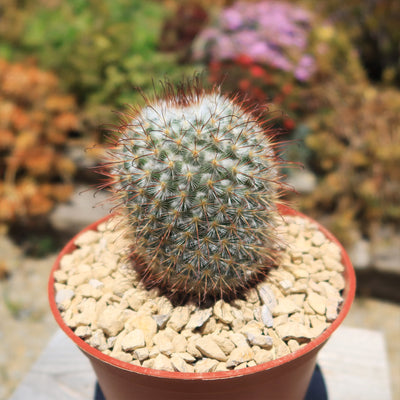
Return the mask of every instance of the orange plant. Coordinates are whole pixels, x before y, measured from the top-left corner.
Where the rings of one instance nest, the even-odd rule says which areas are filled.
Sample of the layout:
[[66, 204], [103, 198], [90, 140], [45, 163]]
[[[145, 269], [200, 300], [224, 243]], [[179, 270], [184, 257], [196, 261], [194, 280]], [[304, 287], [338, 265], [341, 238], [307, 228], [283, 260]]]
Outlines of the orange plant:
[[64, 154], [70, 132], [77, 130], [78, 122], [74, 98], [60, 91], [58, 78], [52, 73], [40, 70], [30, 62], [12, 64], [0, 58], [0, 223], [11, 223], [19, 219], [43, 216], [48, 213], [57, 202], [67, 200], [72, 192], [72, 180], [75, 170], [75, 164]]

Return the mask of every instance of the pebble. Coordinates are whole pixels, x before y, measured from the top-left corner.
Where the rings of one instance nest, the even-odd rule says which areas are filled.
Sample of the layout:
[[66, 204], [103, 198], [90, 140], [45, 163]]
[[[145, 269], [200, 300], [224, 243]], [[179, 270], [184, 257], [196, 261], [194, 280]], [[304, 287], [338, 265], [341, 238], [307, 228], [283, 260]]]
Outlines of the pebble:
[[108, 347], [106, 339], [104, 334], [102, 330], [96, 330], [92, 335], [89, 340], [88, 343], [93, 347], [101, 351], [108, 349]]
[[192, 355], [187, 352], [181, 352], [177, 353], [173, 353], [171, 358], [174, 357], [178, 357], [182, 358], [185, 362], [190, 363], [192, 363], [196, 361], [196, 358], [192, 356]]
[[332, 275], [330, 271], [322, 271], [315, 273], [311, 274], [311, 278], [315, 281], [317, 282], [328, 281]]
[[228, 371], [228, 369], [226, 363], [227, 362], [219, 362], [217, 366], [214, 371], [216, 372], [219, 371]]
[[176, 335], [172, 340], [172, 343], [174, 351], [175, 352], [185, 352], [187, 348], [187, 341], [184, 336], [180, 335]]
[[329, 280], [329, 282], [332, 286], [333, 287], [339, 291], [344, 289], [345, 287], [345, 281], [342, 275], [338, 274], [334, 274]]
[[[240, 328], [244, 326], [245, 322], [245, 320], [243, 312], [241, 310], [237, 309], [234, 307], [233, 306], [231, 310], [232, 312], [233, 318], [234, 318], [231, 324], [232, 329], [233, 331], [237, 331], [241, 329]], [[256, 311], [255, 309], [254, 314]]]
[[67, 309], [69, 304], [70, 304], [72, 298], [74, 297], [75, 293], [73, 290], [69, 289], [58, 290], [55, 296], [55, 300], [58, 307], [63, 311]]
[[63, 284], [67, 282], [68, 276], [66, 272], [62, 270], [55, 270], [53, 276], [54, 274], [54, 277], [55, 281], [59, 283], [59, 284]]
[[114, 294], [121, 297], [125, 294], [127, 290], [131, 289], [133, 284], [131, 279], [123, 276], [116, 279], [114, 279], [112, 283], [111, 288]]
[[[151, 368], [157, 369], [155, 368], [154, 367], [155, 358], [149, 358], [151, 359], [144, 360], [141, 364], [144, 368], [148, 368], [153, 369]], [[140, 361], [139, 364], [140, 366]], [[160, 369], [159, 367], [158, 369]]]
[[215, 304], [213, 308], [213, 314], [216, 318], [218, 320], [226, 324], [228, 324], [232, 323], [234, 318], [231, 311], [231, 306], [223, 300], [218, 300]]
[[197, 349], [201, 352], [201, 354], [207, 357], [220, 361], [224, 361], [228, 360], [226, 355], [211, 336], [206, 336], [200, 338], [196, 340], [195, 344]]
[[268, 333], [271, 338], [273, 339], [273, 343], [275, 352], [275, 357], [273, 358], [277, 358], [290, 354], [290, 350], [288, 346], [286, 344], [278, 335], [275, 330], [276, 328], [274, 329], [268, 329]]
[[189, 322], [190, 314], [188, 307], [176, 307], [173, 311], [169, 320], [167, 324], [167, 326], [178, 332]]
[[310, 339], [312, 335], [309, 329], [302, 324], [294, 322], [287, 322], [287, 323], [277, 326], [275, 330], [280, 338], [286, 341], [292, 339], [301, 340], [306, 339]]
[[273, 353], [274, 352], [263, 349], [261, 349], [256, 352], [255, 351], [254, 360], [257, 365], [260, 364], [270, 361], [274, 359]]
[[136, 349], [135, 349], [133, 353], [136, 359], [140, 361], [143, 361], [149, 358], [150, 354], [149, 349], [145, 347], [140, 347]]
[[254, 287], [246, 292], [246, 298], [247, 302], [254, 304], [258, 304], [259, 302], [259, 298], [257, 290]]
[[157, 322], [149, 315], [144, 315], [139, 313], [131, 316], [125, 323], [124, 327], [128, 330], [139, 329], [143, 332], [146, 342], [149, 346], [152, 345], [152, 338], [156, 333], [158, 329]]
[[303, 311], [292, 314], [292, 315], [289, 316], [287, 322], [295, 322], [299, 323], [303, 325], [305, 325], [304, 323], [305, 315]]
[[[93, 266], [91, 275], [93, 279], [99, 280], [104, 278], [108, 276], [110, 272], [110, 269], [101, 264], [94, 264]], [[104, 287], [104, 282], [103, 285]]]
[[209, 358], [205, 358], [196, 362], [194, 366], [194, 372], [199, 373], [211, 372], [215, 371], [219, 363], [217, 360], [214, 360]]
[[327, 282], [320, 282], [319, 285], [321, 289], [320, 293], [322, 294], [323, 293], [326, 298], [332, 300], [336, 300], [339, 304], [342, 300], [342, 298], [338, 289], [337, 289]]
[[217, 329], [217, 323], [215, 318], [214, 317], [210, 317], [210, 319], [204, 323], [205, 324], [201, 327], [200, 332], [204, 335], [210, 334], [216, 331]]
[[158, 314], [165, 315], [171, 315], [173, 310], [173, 307], [171, 303], [165, 296], [162, 296], [155, 299], [158, 309]]
[[171, 358], [171, 363], [174, 369], [179, 372], [194, 372], [194, 367], [186, 362], [184, 359], [176, 355], [173, 355]]
[[325, 314], [326, 308], [326, 298], [316, 293], [312, 292], [308, 295], [308, 296], [306, 300], [312, 309], [317, 313], [321, 315]]
[[324, 235], [319, 231], [316, 231], [311, 238], [311, 241], [314, 245], [318, 247], [322, 245], [325, 241], [326, 240]]
[[293, 294], [287, 297], [290, 299], [301, 309], [303, 306], [305, 298], [305, 294]]
[[59, 271], [55, 274], [56, 302], [66, 322], [75, 332], [92, 346], [120, 360], [149, 368], [183, 372], [209, 372], [244, 368], [270, 361], [293, 352], [323, 332], [336, 317], [342, 300], [339, 292], [344, 288], [343, 269], [339, 247], [327, 241], [325, 237], [317, 228], [301, 218], [287, 217], [288, 225], [281, 227], [282, 234], [287, 243], [287, 250], [282, 255], [281, 267], [271, 269], [264, 282], [247, 291], [244, 299], [237, 299], [229, 303], [220, 299], [211, 308], [199, 309], [192, 305], [173, 307], [167, 297], [161, 296], [156, 288], [148, 291], [138, 281], [137, 273], [129, 266], [120, 262], [123, 257], [124, 238], [118, 227], [111, 233], [103, 226], [101, 231], [83, 234], [77, 238], [80, 248], [62, 258]]
[[154, 343], [157, 347], [160, 353], [167, 355], [171, 355], [172, 354], [174, 350], [173, 345], [171, 340], [168, 336], [164, 331], [160, 331], [153, 337], [153, 341]]
[[236, 346], [235, 345], [228, 337], [223, 337], [218, 335], [214, 335], [216, 336], [213, 336], [213, 340], [214, 340], [222, 351], [226, 354], [230, 354]]
[[277, 304], [275, 296], [269, 284], [265, 283], [261, 284], [260, 283], [257, 287], [258, 293], [262, 303], [271, 311], [272, 311]]
[[154, 358], [158, 356], [157, 355], [161, 353], [158, 347], [157, 346], [153, 346], [153, 347], [149, 349], [149, 358], [154, 359]]
[[90, 272], [82, 272], [71, 276], [69, 276], [67, 282], [68, 286], [72, 287], [76, 287], [81, 285], [85, 283], [88, 283], [92, 276]]
[[202, 327], [209, 319], [211, 317], [212, 313], [212, 308], [207, 308], [209, 309], [204, 309], [195, 311], [190, 317], [190, 318], [185, 328], [187, 329], [191, 329], [191, 330]]
[[234, 343], [236, 347], [240, 347], [247, 346], [247, 341], [246, 337], [242, 334], [241, 333], [237, 333], [231, 332], [229, 336], [230, 340]]
[[98, 300], [103, 294], [102, 290], [98, 289], [94, 287], [89, 283], [85, 284], [83, 284], [77, 287], [76, 292], [78, 294], [84, 297], [91, 297], [95, 299], [96, 300]]
[[333, 299], [329, 299], [327, 300], [326, 309], [326, 319], [328, 322], [332, 322], [337, 318], [338, 314], [338, 310], [339, 304], [337, 300]]
[[[273, 325], [273, 316], [271, 312], [269, 307], [265, 304], [264, 305], [260, 307], [261, 308], [255, 310], [255, 314], [258, 310], [259, 313], [261, 322], [267, 327], [272, 327]], [[257, 317], [256, 315], [256, 319], [258, 319]]]
[[134, 329], [134, 330], [128, 333], [123, 339], [121, 343], [122, 349], [125, 351], [131, 351], [135, 350], [139, 348], [145, 347], [146, 343], [145, 341], [145, 337], [143, 331], [140, 329]]
[[329, 255], [326, 255], [322, 257], [322, 260], [326, 268], [331, 271], [343, 272], [344, 268], [343, 264], [341, 263], [336, 259]]
[[290, 350], [292, 353], [296, 351], [300, 348], [300, 345], [298, 341], [293, 339], [292, 339], [288, 341], [288, 346]]
[[114, 352], [114, 351], [110, 353], [110, 357], [111, 356], [121, 361], [126, 362], [131, 362], [133, 359], [132, 355], [128, 353], [122, 351], [120, 352]]
[[156, 315], [152, 315], [152, 317], [156, 323], [158, 329], [163, 329], [166, 325], [166, 324], [170, 317], [170, 315], [162, 314], [158, 314]]
[[235, 367], [240, 364], [248, 361], [252, 360], [254, 356], [254, 352], [253, 351], [250, 347], [246, 345], [247, 346], [241, 346], [234, 349], [229, 356], [228, 360], [226, 362], [227, 368]]
[[77, 325], [93, 325], [95, 321], [96, 315], [96, 302], [94, 298], [86, 298], [80, 302], [78, 306], [78, 310], [81, 312], [75, 315]]
[[92, 230], [89, 230], [79, 235], [75, 240], [75, 245], [79, 247], [83, 247], [84, 245], [88, 245], [92, 244], [96, 242], [100, 239], [101, 234], [97, 232]]
[[143, 305], [146, 300], [146, 294], [142, 291], [139, 290], [135, 288], [130, 288], [130, 289], [126, 291], [123, 295], [123, 299], [127, 301], [130, 308], [135, 311], [138, 311], [142, 305]]
[[262, 335], [254, 335], [250, 334], [247, 336], [249, 344], [258, 346], [262, 348], [271, 348], [273, 344], [273, 341], [271, 337], [270, 336]]
[[279, 285], [282, 290], [286, 293], [293, 287], [293, 283], [289, 279], [286, 279], [279, 281]]
[[295, 312], [300, 311], [300, 309], [294, 301], [289, 298], [283, 297], [277, 299], [277, 305], [272, 312], [273, 316], [284, 315], [286, 315], [291, 314]]
[[197, 359], [202, 358], [202, 354], [197, 348], [195, 344], [195, 340], [191, 340], [193, 341], [189, 341], [187, 347], [187, 352], [191, 355]]
[[123, 329], [124, 325], [124, 319], [122, 310], [121, 310], [114, 306], [110, 306], [105, 307], [104, 311], [99, 314], [97, 322], [98, 327], [103, 330], [104, 333], [109, 336], [115, 336]]
[[293, 271], [293, 276], [297, 279], [306, 279], [308, 278], [310, 274], [308, 270], [304, 268], [300, 268], [300, 265], [299, 268], [294, 268]]
[[90, 327], [88, 326], [78, 326], [75, 331], [75, 334], [83, 339], [86, 339], [92, 335], [92, 331]]
[[158, 370], [171, 371], [171, 372], [174, 371], [174, 368], [171, 361], [168, 357], [163, 354], [159, 354], [154, 360], [151, 368]]
[[283, 314], [274, 318], [273, 322], [273, 326], [274, 328], [278, 326], [287, 322], [289, 318], [287, 314]]

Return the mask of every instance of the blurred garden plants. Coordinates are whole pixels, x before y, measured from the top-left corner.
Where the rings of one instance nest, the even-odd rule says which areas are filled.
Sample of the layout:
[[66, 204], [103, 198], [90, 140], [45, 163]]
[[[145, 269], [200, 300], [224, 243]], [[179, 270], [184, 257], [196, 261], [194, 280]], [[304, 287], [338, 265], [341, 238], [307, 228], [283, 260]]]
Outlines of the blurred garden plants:
[[180, 80], [184, 72], [190, 74], [194, 69], [190, 66], [178, 66], [176, 54], [159, 52], [158, 45], [161, 26], [167, 11], [162, 4], [150, 1], [72, 0], [67, 2], [58, 0], [3, 0], [0, 5], [0, 150], [1, 154], [0, 171], [0, 221], [9, 225], [17, 220], [47, 215], [57, 202], [67, 200], [72, 190], [72, 182], [75, 166], [66, 154], [67, 143], [72, 137], [87, 137], [82, 143], [83, 148], [91, 140], [102, 142], [101, 125], [116, 121], [117, 117], [111, 110], [120, 110], [127, 103], [135, 104], [142, 99], [140, 92], [132, 89], [140, 87], [143, 92], [153, 91], [153, 82], [168, 76], [171, 81]]
[[75, 166], [71, 159], [66, 156], [65, 151], [70, 133], [78, 129], [78, 120], [76, 116], [77, 107], [73, 96], [66, 94], [60, 89], [59, 80], [54, 74], [41, 70], [29, 63], [10, 63], [0, 58], [0, 224], [8, 224], [20, 220], [27, 220], [47, 215], [56, 203], [68, 199], [73, 189], [72, 182], [75, 171]]
[[254, 106], [267, 104], [270, 115], [277, 115], [273, 122], [281, 128], [282, 140], [293, 139], [294, 143], [286, 156], [292, 161], [300, 161], [316, 178], [317, 185], [312, 192], [300, 195], [299, 206], [310, 215], [322, 219], [344, 243], [371, 237], [385, 224], [397, 225], [400, 220], [399, 176], [400, 148], [400, 91], [399, 37], [400, 3], [395, 0], [346, 1], [328, 0], [317, 4], [311, 0], [275, 1], [271, 0], [238, 2], [230, 0], [117, 0], [1, 0], [0, 12], [0, 221], [8, 223], [17, 219], [46, 214], [57, 202], [66, 200], [71, 192], [76, 167], [67, 154], [71, 139], [84, 138], [102, 142], [101, 125], [115, 122], [118, 118], [110, 110], [122, 111], [126, 104], [141, 103], [142, 95], [132, 89], [139, 86], [145, 94], [153, 91], [154, 83], [167, 77], [172, 84], [199, 71], [210, 84], [221, 84], [223, 91], [236, 92]]
[[15, 0], [5, 0], [0, 8], [4, 16], [5, 22], [0, 29], [0, 53], [10, 59], [20, 59], [28, 54], [36, 58], [41, 67], [53, 70], [59, 77], [64, 88], [75, 95], [86, 122], [92, 129], [111, 120], [111, 110], [121, 109], [127, 103], [134, 104], [141, 100], [140, 94], [133, 89], [140, 87], [144, 92], [152, 90], [153, 82], [168, 76], [171, 81], [179, 80], [185, 72], [189, 74], [193, 72], [190, 66], [181, 67], [177, 64], [175, 55], [158, 52], [158, 45], [161, 26], [166, 14], [166, 9], [159, 2], [135, 0], [73, 0], [69, 1], [53, 0], [26, 0], [22, 2]]
[[[353, 19], [349, 31], [338, 29], [332, 22], [341, 10], [334, 0], [320, 7], [321, 15], [306, 9], [307, 0], [288, 3], [270, 1], [252, 2], [238, 2], [223, 8], [199, 35], [193, 45], [193, 58], [207, 66], [210, 82], [222, 82], [227, 89], [241, 93], [255, 103], [269, 103], [269, 107], [285, 112], [280, 121], [289, 138], [300, 144], [289, 151], [290, 157], [302, 162], [317, 176], [317, 185], [312, 192], [301, 197], [300, 206], [305, 212], [323, 220], [344, 242], [350, 243], [362, 237], [371, 237], [379, 225], [399, 222], [399, 178], [398, 159], [400, 140], [398, 113], [400, 93], [394, 89], [384, 90], [375, 87], [369, 82], [370, 72], [362, 62], [365, 58], [355, 38], [356, 15], [361, 11], [353, 1], [346, 5], [346, 21]], [[386, 32], [389, 38], [391, 28], [382, 26], [382, 18], [394, 4], [384, 1], [382, 7], [368, 5], [374, 14], [367, 17], [364, 12], [361, 22], [372, 31]]]
[[263, 1], [254, 3], [238, 2], [221, 10], [209, 26], [200, 33], [193, 45], [193, 59], [207, 64], [209, 68], [209, 80], [214, 83], [223, 82], [223, 87], [228, 91], [237, 91], [254, 104], [270, 103], [270, 107], [284, 110], [286, 115], [281, 117], [283, 125], [287, 130], [293, 130], [295, 122], [293, 118], [299, 108], [298, 97], [298, 86], [310, 79], [315, 71], [315, 61], [311, 51], [310, 41], [311, 13], [303, 8], [285, 2]]

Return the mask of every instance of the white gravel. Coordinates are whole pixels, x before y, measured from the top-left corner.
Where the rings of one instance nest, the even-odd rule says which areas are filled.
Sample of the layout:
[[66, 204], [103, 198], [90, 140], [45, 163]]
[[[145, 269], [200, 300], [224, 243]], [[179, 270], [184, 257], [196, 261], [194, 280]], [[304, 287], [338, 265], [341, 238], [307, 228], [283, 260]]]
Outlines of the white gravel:
[[156, 369], [185, 372], [226, 370], [243, 368], [278, 358], [297, 350], [322, 333], [336, 317], [342, 301], [340, 292], [344, 287], [340, 249], [325, 238], [315, 225], [299, 217], [287, 217], [278, 229], [285, 247], [279, 267], [271, 270], [265, 280], [246, 293], [245, 300], [217, 301], [211, 308], [201, 309], [192, 304], [174, 307], [165, 296], [160, 296], [156, 289], [146, 290], [139, 281], [138, 273], [124, 260], [128, 243], [115, 219], [100, 225], [97, 231], [88, 231], [78, 237], [75, 243], [78, 248], [62, 259], [60, 271], [56, 275], [56, 300], [65, 322], [80, 336], [92, 346], [120, 360]]

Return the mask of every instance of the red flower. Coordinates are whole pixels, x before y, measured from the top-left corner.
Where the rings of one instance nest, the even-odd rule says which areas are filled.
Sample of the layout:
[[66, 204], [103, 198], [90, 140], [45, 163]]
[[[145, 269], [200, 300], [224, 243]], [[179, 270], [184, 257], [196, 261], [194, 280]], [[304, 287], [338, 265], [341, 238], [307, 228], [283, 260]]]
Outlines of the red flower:
[[241, 79], [239, 82], [239, 88], [244, 91], [248, 90], [251, 85], [251, 82], [247, 79]]
[[242, 54], [238, 56], [235, 61], [239, 64], [245, 66], [247, 66], [253, 63], [253, 60], [248, 55]]
[[285, 118], [283, 122], [285, 128], [289, 130], [290, 130], [294, 129], [295, 125], [295, 124], [293, 120], [294, 119], [289, 118]]
[[250, 67], [250, 72], [254, 77], [259, 78], [264, 76], [265, 74], [265, 70], [261, 67], [257, 65], [254, 65]]
[[293, 85], [289, 83], [286, 83], [282, 88], [282, 92], [286, 95], [290, 94], [291, 93], [293, 89]]

